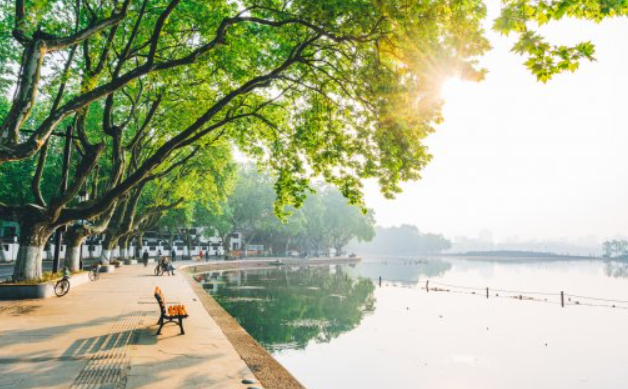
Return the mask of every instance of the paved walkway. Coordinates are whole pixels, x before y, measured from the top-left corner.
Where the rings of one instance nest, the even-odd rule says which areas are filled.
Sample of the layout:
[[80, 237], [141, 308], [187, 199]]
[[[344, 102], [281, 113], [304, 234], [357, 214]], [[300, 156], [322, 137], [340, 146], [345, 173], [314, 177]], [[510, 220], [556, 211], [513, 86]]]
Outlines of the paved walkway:
[[[202, 305], [183, 275], [157, 277], [152, 275], [154, 264], [147, 268], [137, 265], [122, 267], [112, 274], [103, 274], [99, 280], [80, 286], [62, 298], [53, 298], [42, 301], [0, 302], [0, 388], [32, 389], [36, 388], [107, 389], [140, 388], [201, 388], [232, 389], [262, 388], [261, 384], [243, 385], [243, 379], [257, 380]], [[186, 335], [180, 337], [178, 325], [167, 324], [159, 337], [154, 336], [158, 314], [158, 307], [153, 296], [154, 286], [160, 286], [168, 303], [184, 303], [191, 317], [184, 322]]]

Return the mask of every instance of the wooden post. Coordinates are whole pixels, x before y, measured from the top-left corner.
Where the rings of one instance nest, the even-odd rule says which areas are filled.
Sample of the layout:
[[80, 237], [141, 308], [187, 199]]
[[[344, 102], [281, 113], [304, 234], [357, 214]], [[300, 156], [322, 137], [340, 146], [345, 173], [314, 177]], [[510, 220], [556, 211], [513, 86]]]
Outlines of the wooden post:
[[429, 294], [429, 280], [427, 280], [426, 283], [426, 290]]
[[561, 305], [564, 309], [565, 305], [564, 296], [564, 291], [561, 291]]
[[489, 296], [489, 289], [487, 286], [486, 291], [486, 297], [488, 300]]
[[379, 277], [379, 286], [381, 287], [382, 282], [382, 278], [380, 275]]

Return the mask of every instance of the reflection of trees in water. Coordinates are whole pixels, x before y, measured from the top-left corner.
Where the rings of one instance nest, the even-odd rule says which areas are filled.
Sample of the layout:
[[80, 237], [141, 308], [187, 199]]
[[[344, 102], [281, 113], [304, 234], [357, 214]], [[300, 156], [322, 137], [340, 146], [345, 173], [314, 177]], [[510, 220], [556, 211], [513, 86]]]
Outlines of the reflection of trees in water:
[[242, 277], [224, 277], [225, 287], [219, 288], [214, 296], [219, 303], [257, 340], [267, 348], [304, 348], [311, 339], [320, 342], [327, 342], [341, 334], [355, 328], [361, 321], [365, 313], [374, 309], [375, 299], [373, 295], [374, 285], [370, 280], [352, 278], [340, 267], [304, 267], [300, 268], [284, 268], [265, 271], [251, 271], [241, 272]]
[[421, 259], [370, 259], [362, 261], [352, 272], [361, 276], [370, 278], [374, 280], [381, 276], [383, 280], [414, 282], [418, 281], [420, 277], [439, 277], [443, 275], [451, 269], [452, 265], [448, 262], [436, 259], [431, 259], [427, 260]]
[[605, 265], [605, 274], [610, 277], [617, 278], [628, 278], [628, 261], [607, 261]]

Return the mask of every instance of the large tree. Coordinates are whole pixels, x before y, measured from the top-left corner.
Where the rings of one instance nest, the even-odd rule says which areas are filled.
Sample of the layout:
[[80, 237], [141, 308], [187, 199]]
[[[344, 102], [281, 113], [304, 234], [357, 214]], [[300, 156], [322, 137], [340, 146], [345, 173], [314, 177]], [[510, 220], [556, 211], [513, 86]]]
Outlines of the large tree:
[[[36, 278], [41, 272], [40, 250], [56, 227], [101, 218], [136, 189], [177, 163], [192, 157], [198, 147], [225, 138], [274, 172], [277, 210], [280, 215], [286, 204], [302, 204], [313, 176], [338, 186], [351, 203], [361, 204], [361, 180], [376, 177], [384, 194], [393, 197], [402, 181], [416, 179], [430, 158], [422, 142], [441, 118], [437, 86], [448, 74], [457, 73], [477, 79], [483, 72], [475, 68], [476, 57], [489, 48], [479, 23], [486, 10], [480, 1], [412, 3], [404, 0], [309, 1], [247, 0], [238, 2], [190, 0], [128, 0], [42, 1], [35, 3], [19, 1], [1, 4], [0, 35], [14, 37], [1, 46], [23, 54], [2, 59], [4, 68], [20, 68], [17, 74], [5, 82], [17, 92], [4, 111], [0, 133], [0, 161], [8, 165], [34, 159], [34, 181], [23, 184], [32, 188], [34, 202], [0, 201], [0, 217], [20, 221], [22, 233], [15, 279]], [[51, 136], [59, 129], [74, 132], [76, 148], [72, 155], [70, 184], [47, 197], [40, 195], [40, 170], [45, 170], [47, 149], [54, 146]], [[88, 203], [76, 204], [76, 194], [91, 180], [104, 158], [106, 182]], [[152, 143], [135, 167], [130, 154], [140, 138], [149, 137]]]

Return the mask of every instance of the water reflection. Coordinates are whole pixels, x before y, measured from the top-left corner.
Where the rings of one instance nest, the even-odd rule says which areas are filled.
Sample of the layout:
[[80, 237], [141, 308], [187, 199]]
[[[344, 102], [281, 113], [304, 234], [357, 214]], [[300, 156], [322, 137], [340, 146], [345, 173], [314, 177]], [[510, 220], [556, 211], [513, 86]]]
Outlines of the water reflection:
[[[625, 352], [628, 347], [628, 338], [620, 336], [628, 325], [628, 309], [613, 308], [616, 300], [628, 301], [628, 262], [579, 261], [513, 261], [507, 258], [487, 261], [443, 257], [439, 259], [381, 258], [366, 259], [354, 267], [275, 268], [266, 270], [217, 272], [200, 275], [198, 279], [217, 300], [296, 377], [310, 389], [360, 388], [367, 389], [417, 387], [428, 389], [470, 388], [497, 389], [561, 388], [622, 389], [628, 380]], [[508, 298], [508, 292], [487, 298], [467, 293], [429, 293], [424, 289], [426, 278], [433, 285], [459, 285], [469, 287], [462, 291], [489, 290], [531, 291], [544, 302]], [[560, 295], [563, 290], [567, 298], [565, 307], [561, 308]], [[382, 286], [374, 288], [375, 283], [362, 277], [378, 280], [382, 276]], [[579, 296], [597, 297], [588, 300]]]
[[384, 280], [388, 281], [409, 282], [417, 282], [421, 278], [427, 278], [440, 277], [452, 269], [452, 263], [437, 259], [396, 258], [370, 258], [362, 261], [357, 268], [353, 268], [348, 271], [352, 274], [370, 278], [376, 281], [380, 276]]
[[351, 276], [341, 266], [317, 266], [315, 267], [285, 267], [262, 270], [213, 272], [200, 275], [196, 278], [210, 294], [259, 342], [268, 349], [304, 349], [312, 339], [318, 343], [325, 343], [341, 334], [357, 327], [366, 313], [374, 310], [375, 300], [373, 295], [374, 285], [370, 280]]
[[628, 278], [628, 261], [607, 261], [605, 265], [605, 273], [608, 277], [617, 278]]

